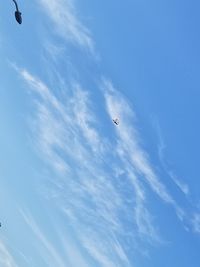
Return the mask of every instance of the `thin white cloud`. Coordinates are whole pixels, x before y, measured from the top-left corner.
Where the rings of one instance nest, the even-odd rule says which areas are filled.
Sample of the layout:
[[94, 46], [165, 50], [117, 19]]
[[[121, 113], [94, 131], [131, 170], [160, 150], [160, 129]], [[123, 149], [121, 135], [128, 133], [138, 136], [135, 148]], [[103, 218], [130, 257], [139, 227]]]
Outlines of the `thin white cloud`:
[[[100, 238], [92, 240], [85, 237], [85, 239], [82, 239], [84, 246], [93, 258], [95, 258], [100, 265], [101, 266], [107, 267], [111, 267], [120, 266], [121, 264], [115, 260], [114, 259], [113, 254], [117, 253], [120, 257], [121, 259], [121, 251], [118, 249], [116, 249], [116, 245], [112, 243], [114, 242], [112, 241], [109, 245], [109, 243], [105, 245], [105, 242], [100, 240], [102, 239]], [[126, 265], [127, 267], [130, 266], [126, 257], [123, 257], [123, 262], [125, 259]]]
[[[156, 219], [154, 220], [148, 200], [148, 195], [146, 191], [150, 188], [162, 201], [174, 207], [178, 216], [182, 220], [184, 213], [155, 172], [148, 155], [140, 143], [140, 137], [135, 124], [136, 117], [131, 107], [123, 96], [115, 90], [111, 83], [105, 80], [102, 86], [109, 118], [118, 117], [120, 121], [120, 127], [116, 127], [116, 135], [113, 140], [98, 131], [98, 120], [90, 101], [91, 95], [78, 84], [64, 85], [70, 94], [62, 98], [57, 96], [55, 92], [61, 89], [55, 83], [51, 88], [38, 78], [34, 76], [25, 69], [18, 71], [33, 93], [35, 108], [32, 114], [31, 123], [34, 141], [41, 158], [48, 163], [51, 169], [56, 170], [51, 176], [52, 187], [46, 188], [45, 194], [67, 218], [67, 223], [72, 227], [81, 248], [80, 251], [76, 244], [69, 246], [65, 232], [53, 230], [61, 246], [66, 253], [65, 257], [52, 242], [44, 230], [29, 213], [21, 211], [23, 218], [34, 234], [41, 250], [40, 254], [47, 266], [66, 266], [66, 257], [72, 267], [87, 267], [94, 266], [94, 262], [101, 267], [132, 266], [129, 261], [129, 249], [132, 255], [141, 250], [146, 251], [148, 244], [155, 241], [160, 242], [161, 238], [157, 229]], [[65, 39], [82, 48], [88, 49], [94, 55], [94, 44], [90, 32], [82, 23], [78, 17], [74, 5], [74, 0], [37, 0], [54, 24], [56, 31]], [[50, 45], [47, 49], [55, 59], [60, 50]], [[198, 233], [199, 217], [194, 215], [193, 225]], [[87, 261], [83, 256], [82, 251], [91, 260]], [[8, 267], [19, 267], [16, 265], [8, 265]], [[13, 264], [11, 256], [8, 262]], [[187, 188], [181, 187], [186, 192]]]
[[77, 13], [74, 6], [74, 0], [38, 0], [39, 4], [41, 4], [42, 7], [44, 12], [47, 13], [53, 22], [55, 27], [54, 27], [58, 32], [60, 34], [67, 40], [71, 41], [77, 45], [81, 47], [86, 48], [91, 52], [93, 53], [94, 51], [94, 46], [91, 34], [87, 28], [82, 24], [77, 16]]
[[194, 213], [192, 219], [191, 218], [191, 223], [193, 227], [194, 232], [198, 233], [199, 235], [200, 233], [200, 213]]
[[[54, 264], [62, 267], [66, 266], [66, 264], [59, 254], [59, 253], [52, 243], [50, 242], [44, 234], [31, 216], [31, 215], [24, 212], [25, 211], [20, 210], [20, 212], [26, 223], [31, 229], [35, 235], [37, 240], [39, 244], [43, 244], [41, 245], [43, 246], [40, 245], [40, 251], [42, 248], [42, 246], [44, 247], [49, 255], [51, 259], [51, 265], [53, 265]], [[47, 263], [49, 264], [48, 261]], [[52, 262], [53, 260], [53, 264]], [[45, 257], [44, 258], [45, 260]]]
[[189, 186], [179, 178], [177, 177], [173, 171], [169, 168], [167, 163], [166, 162], [165, 157], [165, 153], [166, 145], [164, 141], [164, 139], [162, 135], [160, 127], [158, 123], [155, 123], [155, 128], [157, 132], [159, 141], [158, 144], [158, 153], [160, 161], [163, 167], [163, 168], [167, 174], [181, 191], [186, 197], [189, 196], [190, 192]]
[[[145, 181], [156, 194], [165, 202], [169, 204], [174, 208], [178, 218], [182, 221], [186, 215], [184, 210], [178, 205], [173, 197], [159, 178], [150, 162], [149, 157], [145, 150], [142, 147], [140, 137], [136, 125], [136, 117], [127, 100], [114, 88], [112, 84], [109, 80], [103, 79], [101, 86], [102, 92], [104, 92], [105, 101], [106, 103], [107, 111], [111, 119], [115, 117], [119, 118], [120, 122], [120, 126], [116, 128], [116, 132], [118, 137], [117, 148], [119, 156], [126, 166], [131, 166], [133, 171], [136, 175], [136, 177], [140, 177], [141, 181]], [[146, 232], [150, 233], [155, 231], [153, 225], [150, 221], [151, 221], [151, 217], [147, 210], [145, 210], [139, 209], [142, 218], [144, 219], [146, 213], [146, 218], [148, 218], [146, 224]], [[138, 196], [142, 195], [138, 189]], [[134, 180], [133, 186], [135, 186], [135, 182]], [[140, 220], [141, 224], [142, 226], [142, 220]], [[156, 236], [155, 232], [154, 234], [155, 238]], [[139, 199], [143, 200], [141, 197]]]
[[159, 180], [152, 167], [148, 159], [148, 156], [140, 144], [140, 139], [136, 127], [134, 127], [134, 114], [129, 105], [120, 93], [115, 90], [111, 82], [104, 80], [103, 87], [105, 91], [105, 99], [108, 113], [110, 117], [117, 116], [120, 121], [120, 127], [116, 127], [116, 131], [119, 139], [118, 142], [118, 149], [121, 156], [126, 155], [126, 157], [132, 164], [136, 171], [144, 177], [154, 192], [163, 200], [168, 203], [174, 204], [174, 200], [165, 187], [165, 185]]
[[[63, 228], [56, 230], [56, 227], [53, 228], [54, 234], [56, 233], [56, 245], [55, 241], [50, 241], [51, 234], [46, 235], [44, 230], [38, 222], [37, 224], [33, 217], [30, 213], [26, 211], [26, 212], [20, 209], [19, 211], [27, 224], [31, 231], [35, 236], [35, 241], [34, 239], [35, 247], [36, 251], [43, 253], [41, 255], [43, 259], [47, 266], [56, 266], [65, 267], [66, 265], [70, 267], [76, 267], [80, 266], [85, 267], [89, 267], [89, 266], [83, 256], [78, 247], [74, 245], [74, 241], [70, 239], [70, 235]], [[62, 253], [57, 246], [57, 241], [61, 247]]]
[[[73, 225], [78, 225], [77, 228], [83, 230], [77, 233], [77, 237], [82, 245], [91, 257], [98, 262], [106, 264], [106, 261], [109, 262], [109, 257], [104, 255], [100, 255], [98, 244], [101, 240], [101, 236], [95, 230], [99, 229], [105, 241], [103, 241], [105, 248], [108, 248], [108, 238], [109, 242], [110, 250], [115, 250], [116, 243], [112, 237], [113, 230], [116, 235], [123, 234], [123, 223], [119, 216], [120, 211], [125, 212], [126, 206], [120, 193], [116, 190], [115, 186], [109, 176], [104, 170], [105, 153], [109, 153], [105, 147], [106, 139], [99, 135], [95, 127], [96, 118], [90, 106], [89, 94], [76, 84], [72, 84], [72, 95], [64, 105], [63, 99], [58, 100], [48, 87], [38, 79], [33, 76], [25, 70], [18, 71], [25, 80], [36, 95], [37, 103], [36, 115], [33, 124], [35, 128], [35, 141], [39, 150], [53, 167], [59, 171], [55, 163], [59, 162], [64, 170], [65, 166], [69, 171], [61, 171], [60, 174], [65, 175], [62, 180], [56, 182], [59, 194], [55, 194], [55, 188], [51, 195], [57, 198], [58, 203], [62, 202], [62, 205], [59, 204], [61, 210], [67, 215], [70, 220], [74, 220]], [[118, 254], [119, 250], [112, 256], [114, 267], [119, 260], [124, 261], [125, 256], [121, 259], [123, 253], [121, 248], [120, 255]], [[92, 243], [96, 243], [96, 247], [92, 248], [97, 252], [93, 254], [90, 249]], [[88, 233], [87, 228], [90, 229], [90, 236]], [[93, 241], [98, 239], [98, 242]]]
[[[18, 70], [20, 74], [34, 93], [33, 95], [36, 103], [32, 125], [34, 129], [34, 139], [39, 152], [52, 168], [56, 169], [58, 174], [54, 177], [51, 188], [47, 188], [45, 193], [49, 199], [53, 199], [59, 209], [67, 218], [69, 223], [74, 230], [81, 246], [93, 260], [102, 266], [129, 266], [128, 246], [128, 240], [132, 239], [132, 245], [137, 251], [142, 245], [142, 250], [147, 251], [147, 244], [154, 242], [163, 242], [157, 229], [156, 219], [152, 214], [146, 191], [151, 189], [163, 202], [169, 204], [174, 208], [179, 219], [183, 220], [185, 213], [178, 205], [170, 193], [155, 172], [147, 154], [140, 143], [140, 136], [134, 123], [136, 117], [130, 106], [122, 95], [114, 89], [110, 81], [104, 81], [102, 88], [106, 104], [106, 108], [111, 120], [113, 116], [120, 118], [120, 125], [116, 128], [116, 137], [114, 141], [98, 131], [98, 114], [94, 113], [90, 94], [76, 82], [67, 87], [68, 97], [60, 98], [40, 80], [32, 75], [26, 70]], [[42, 239], [42, 233], [37, 232], [37, 236]], [[43, 238], [44, 245], [51, 250]], [[54, 88], [56, 92], [60, 88]]]
[[0, 265], [4, 267], [19, 267], [19, 266], [16, 262], [13, 255], [11, 254], [10, 250], [8, 250], [5, 244], [1, 241], [0, 242]]
[[176, 177], [176, 175], [171, 171], [170, 170], [168, 174], [169, 174], [171, 178], [178, 187], [184, 194], [186, 196], [188, 196], [190, 192], [189, 187], [188, 185]]

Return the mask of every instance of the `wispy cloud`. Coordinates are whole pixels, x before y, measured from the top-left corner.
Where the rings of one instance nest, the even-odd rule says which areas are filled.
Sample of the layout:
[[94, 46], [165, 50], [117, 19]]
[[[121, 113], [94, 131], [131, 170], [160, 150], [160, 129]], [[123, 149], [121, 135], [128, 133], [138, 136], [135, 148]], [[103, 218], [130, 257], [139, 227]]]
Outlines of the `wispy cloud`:
[[1, 241], [0, 242], [0, 265], [6, 267], [19, 267], [10, 251], [10, 249], [7, 249], [6, 245]]
[[[128, 252], [131, 246], [138, 252], [142, 246], [143, 251], [147, 248], [149, 243], [156, 242], [162, 242], [162, 238], [159, 233], [156, 221], [152, 213], [148, 198], [149, 191], [156, 194], [162, 202], [172, 206], [175, 210], [179, 219], [183, 220], [185, 214], [183, 209], [177, 204], [175, 199], [155, 172], [147, 153], [141, 145], [140, 136], [135, 123], [136, 116], [128, 102], [114, 87], [110, 81], [104, 79], [100, 87], [105, 99], [105, 111], [107, 111], [111, 122], [113, 117], [119, 117], [120, 125], [114, 128], [116, 133], [115, 138], [111, 135], [98, 131], [101, 120], [98, 113], [95, 113], [89, 92], [83, 89], [78, 82], [67, 86], [68, 95], [61, 98], [55, 95], [59, 88], [52, 90], [42, 81], [25, 70], [18, 70], [21, 76], [32, 90], [35, 104], [35, 113], [32, 119], [32, 126], [34, 130], [34, 140], [40, 153], [43, 157], [57, 173], [51, 181], [52, 186], [47, 188], [45, 192], [48, 199], [53, 199], [59, 209], [67, 218], [69, 225], [73, 228], [81, 247], [92, 260], [103, 266], [131, 266]], [[49, 251], [51, 250], [40, 232], [35, 232]]]
[[164, 139], [162, 135], [160, 127], [158, 123], [155, 123], [155, 128], [157, 132], [158, 136], [158, 152], [159, 158], [163, 168], [167, 174], [186, 197], [188, 196], [190, 192], [189, 187], [186, 183], [176, 176], [176, 174], [171, 170], [166, 161], [165, 157], [165, 153], [166, 145], [164, 141]]
[[[63, 79], [62, 90], [59, 83], [46, 83], [26, 69], [15, 68], [26, 84], [27, 89], [31, 91], [34, 108], [30, 113], [29, 119], [31, 126], [33, 142], [39, 155], [50, 168], [48, 184], [44, 184], [43, 197], [47, 198], [52, 207], [52, 214], [58, 212], [62, 217], [66, 227], [57, 229], [56, 224], [52, 223], [52, 230], [54, 239], [30, 211], [19, 210], [34, 239], [34, 247], [45, 266], [53, 266], [90, 267], [95, 265], [104, 267], [133, 266], [131, 259], [139, 253], [148, 252], [149, 245], [162, 242], [157, 219], [151, 211], [150, 194], [156, 195], [159, 201], [172, 207], [181, 221], [185, 218], [185, 212], [179, 205], [173, 195], [156, 172], [149, 155], [142, 145], [141, 138], [136, 122], [137, 117], [132, 106], [120, 92], [116, 90], [110, 80], [104, 79], [99, 86], [105, 101], [102, 106], [104, 115], [109, 117], [111, 124], [113, 117], [118, 117], [120, 121], [119, 128], [112, 124], [114, 130], [99, 131], [103, 123], [101, 115], [95, 109], [90, 92], [77, 82], [66, 84]], [[43, 10], [52, 22], [50, 29], [54, 26], [54, 31], [63, 38], [65, 44], [70, 43], [95, 55], [94, 41], [90, 32], [77, 14], [74, 0], [37, 0]], [[62, 52], [65, 46], [57, 47], [47, 40], [45, 40], [46, 47], [59, 77], [61, 72], [58, 66], [57, 55]], [[13, 258], [4, 245], [0, 243], [0, 263], [6, 267], [18, 267]], [[195, 232], [200, 232], [200, 216], [196, 212], [190, 222]], [[189, 191], [188, 187], [171, 173], [171, 177], [179, 188], [187, 195]], [[69, 238], [71, 229], [77, 242]], [[164, 142], [159, 149], [161, 157], [164, 149]], [[41, 189], [41, 180], [39, 185]]]
[[186, 196], [188, 196], [190, 192], [189, 187], [188, 185], [181, 180], [171, 171], [168, 172], [168, 173], [171, 178], [178, 187], [184, 194]]
[[[120, 186], [119, 181], [117, 186], [115, 181], [117, 177], [115, 168], [110, 165], [116, 155], [112, 142], [106, 137], [100, 134], [97, 130], [97, 120], [92, 108], [89, 93], [83, 90], [80, 85], [73, 84], [71, 97], [66, 102], [62, 99], [58, 100], [50, 89], [46, 85], [23, 69], [20, 73], [35, 93], [38, 101], [34, 125], [36, 127], [35, 134], [35, 141], [39, 144], [37, 147], [43, 154], [48, 162], [58, 170], [56, 162], [60, 161], [61, 165], [69, 169], [69, 172], [58, 172], [66, 176], [62, 180], [57, 179], [53, 194], [55, 201], [55, 195], [60, 208], [68, 218], [72, 225], [76, 226], [77, 237], [90, 256], [103, 266], [111, 266], [110, 262], [111, 258], [114, 266], [119, 262], [128, 262], [128, 257], [124, 248], [119, 240], [123, 237], [125, 231], [127, 236], [136, 235], [130, 225], [136, 229], [134, 225], [140, 227], [139, 235], [147, 235], [153, 237], [153, 227], [149, 222], [150, 215], [144, 206], [145, 214], [141, 218], [144, 222], [141, 226], [138, 220], [137, 224], [131, 214], [134, 210], [131, 211], [131, 206], [134, 202], [130, 196], [124, 199], [124, 194], [127, 190], [126, 185]], [[144, 225], [148, 223], [152, 232], [150, 235], [148, 230], [144, 231]], [[138, 201], [138, 205], [135, 209], [135, 215], [141, 206]], [[122, 162], [117, 167], [124, 168]], [[105, 251], [109, 251], [109, 254], [105, 255]], [[54, 194], [56, 189], [59, 194]], [[137, 213], [136, 219], [140, 217]]]
[[168, 203], [174, 204], [174, 200], [165, 187], [165, 185], [159, 180], [152, 167], [148, 159], [148, 156], [140, 144], [140, 140], [139, 135], [135, 126], [134, 116], [135, 116], [128, 103], [123, 97], [120, 93], [115, 90], [111, 82], [104, 80], [103, 88], [105, 89], [105, 99], [109, 116], [111, 117], [116, 116], [120, 119], [120, 126], [116, 130], [118, 137], [118, 151], [122, 158], [125, 154], [128, 162], [132, 164], [132, 165], [139, 175], [141, 174], [142, 176], [147, 182], [155, 193], [163, 200]]
[[[143, 148], [141, 144], [140, 136], [137, 130], [136, 121], [136, 117], [128, 102], [119, 91], [117, 91], [109, 80], [103, 79], [102, 83], [101, 88], [104, 93], [105, 100], [108, 113], [111, 118], [118, 117], [120, 121], [120, 127], [116, 127], [116, 132], [118, 137], [117, 148], [118, 154], [121, 160], [127, 168], [132, 168], [132, 173], [135, 173], [136, 178], [133, 183], [133, 187], [136, 187], [136, 193], [139, 197], [139, 202], [144, 203], [144, 192], [142, 195], [141, 186], [137, 185], [139, 180], [137, 179], [139, 178], [141, 182], [142, 188], [145, 188], [144, 183], [145, 182], [149, 185], [153, 192], [157, 194], [161, 200], [162, 200], [166, 203], [171, 205], [175, 210], [178, 218], [182, 221], [186, 215], [184, 210], [177, 204], [175, 199], [170, 193], [163, 182], [159, 178], [150, 162], [148, 154]], [[151, 217], [146, 208], [144, 210], [142, 208], [138, 209], [139, 218], [141, 217], [140, 223], [137, 225], [144, 225], [144, 221], [146, 223], [143, 232], [150, 233], [154, 232], [153, 236], [156, 236], [153, 225], [151, 222]], [[185, 187], [179, 181], [179, 187], [180, 185], [182, 190], [187, 191], [187, 187]], [[139, 207], [144, 207], [146, 206], [140, 205]]]
[[[65, 235], [65, 231], [62, 227], [58, 232], [54, 226], [54, 233], [57, 232], [57, 238], [56, 242], [52, 242], [47, 235], [41, 225], [41, 224], [37, 223], [33, 217], [28, 211], [24, 211], [20, 209], [19, 211], [27, 225], [35, 237], [34, 241], [36, 250], [42, 253], [43, 259], [47, 266], [56, 266], [65, 267], [66, 265], [71, 267], [75, 266], [79, 266], [88, 267], [88, 265], [86, 261], [83, 257], [77, 246], [75, 247], [72, 240], [69, 238], [69, 234]], [[62, 248], [62, 252], [58, 249], [57, 244]], [[64, 234], [66, 238], [62, 238]]]
[[64, 37], [64, 39], [68, 40], [81, 47], [86, 48], [91, 52], [93, 53], [94, 51], [94, 44], [92, 39], [91, 34], [87, 28], [82, 24], [77, 16], [77, 13], [74, 6], [74, 0], [50, 0], [52, 1], [44, 0], [38, 0], [38, 1], [41, 5], [44, 11], [49, 17], [53, 22], [55, 27], [54, 27], [56, 31]]
[[192, 217], [191, 219], [191, 223], [193, 228], [193, 231], [199, 234], [200, 234], [200, 213], [195, 212]]

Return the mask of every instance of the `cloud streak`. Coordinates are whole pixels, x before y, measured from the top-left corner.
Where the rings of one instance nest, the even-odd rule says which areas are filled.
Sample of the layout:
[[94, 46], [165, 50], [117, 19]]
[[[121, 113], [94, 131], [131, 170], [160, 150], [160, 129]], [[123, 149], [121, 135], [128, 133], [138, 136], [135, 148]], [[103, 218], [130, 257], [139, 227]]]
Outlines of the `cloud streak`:
[[134, 119], [135, 115], [128, 104], [120, 93], [115, 90], [111, 82], [105, 80], [103, 86], [105, 89], [105, 99], [108, 113], [111, 118], [115, 115], [120, 119], [120, 127], [117, 127], [118, 143], [118, 152], [121, 156], [126, 155], [127, 161], [132, 164], [132, 165], [139, 175], [143, 175], [142, 176], [150, 186], [153, 191], [164, 201], [171, 204], [175, 204], [174, 200], [165, 187], [163, 183], [160, 182], [152, 167], [149, 162], [147, 153], [142, 148], [139, 143], [139, 134], [134, 126]]
[[[55, 95], [54, 90], [59, 92], [59, 87], [53, 90], [46, 85], [42, 81], [25, 70], [18, 69], [19, 73], [33, 93], [34, 100], [36, 107], [32, 124], [34, 136], [34, 140], [40, 155], [56, 172], [50, 180], [51, 186], [46, 189], [45, 196], [54, 201], [62, 214], [66, 217], [69, 224], [74, 230], [82, 248], [86, 251], [88, 257], [102, 266], [118, 266], [119, 261], [122, 266], [130, 266], [128, 249], [134, 248], [135, 253], [141, 249], [146, 250], [150, 244], [157, 242], [162, 243], [162, 238], [159, 233], [157, 223], [151, 211], [151, 205], [148, 199], [149, 192], [154, 194], [164, 203], [172, 206], [181, 222], [187, 220], [187, 214], [177, 203], [172, 195], [156, 173], [150, 161], [148, 154], [141, 145], [141, 139], [135, 122], [136, 116], [127, 100], [117, 91], [109, 80], [104, 79], [99, 88], [105, 99], [105, 109], [111, 122], [113, 117], [118, 117], [120, 121], [120, 126], [113, 126], [116, 131], [106, 135], [98, 130], [102, 123], [98, 113], [94, 112], [93, 104], [90, 93], [82, 88], [77, 82], [67, 85], [67, 95], [61, 98]], [[198, 217], [196, 216], [190, 225], [198, 232]]]
[[186, 197], [189, 195], [190, 191], [189, 186], [184, 182], [178, 178], [175, 174], [168, 166], [168, 165], [165, 160], [165, 156], [164, 154], [166, 147], [164, 140], [162, 136], [160, 128], [157, 122], [156, 127], [156, 132], [157, 130], [159, 140], [158, 151], [159, 158], [163, 168], [167, 174], [172, 180], [175, 184]]
[[[45, 159], [60, 175], [64, 175], [61, 180], [54, 181], [58, 188], [57, 203], [63, 202], [59, 207], [65, 215], [67, 215], [72, 225], [77, 225], [77, 229], [83, 229], [76, 234], [83, 247], [92, 258], [104, 266], [117, 266], [116, 263], [125, 259], [125, 255], [122, 259], [123, 250], [117, 242], [117, 235], [121, 233], [123, 226], [120, 217], [120, 211], [125, 213], [122, 194], [114, 187], [114, 182], [109, 178], [110, 174], [107, 174], [104, 170], [104, 158], [107, 152], [104, 144], [107, 139], [99, 135], [95, 128], [96, 117], [89, 108], [90, 104], [88, 93], [83, 90], [80, 86], [72, 85], [72, 97], [63, 106], [63, 102], [58, 100], [47, 86], [38, 79], [25, 70], [21, 70], [21, 75], [25, 80], [36, 95], [37, 103], [37, 110], [34, 124], [36, 127], [34, 133], [36, 134], [35, 139], [36, 144], [39, 150], [43, 154]], [[109, 252], [113, 251], [112, 256], [113, 265], [111, 265], [109, 256], [104, 253], [110, 247]], [[55, 196], [55, 187], [52, 194]], [[102, 235], [105, 241], [101, 241]], [[97, 228], [101, 234], [97, 233]], [[103, 251], [101, 247], [106, 247]], [[112, 203], [111, 199], [115, 200]], [[117, 253], [121, 251], [120, 255]]]
[[19, 267], [19, 266], [16, 262], [10, 251], [8, 250], [5, 244], [1, 241], [0, 244], [0, 262], [1, 266], [8, 267]]
[[[41, 255], [46, 266], [55, 266], [65, 267], [66, 265], [71, 267], [75, 266], [79, 266], [88, 267], [88, 265], [78, 248], [74, 246], [73, 241], [70, 239], [69, 232], [66, 236], [65, 229], [62, 228], [61, 230], [57, 231], [57, 240], [56, 244], [58, 244], [62, 249], [62, 253], [55, 243], [55, 239], [54, 242], [49, 240], [49, 233], [47, 238], [44, 229], [43, 230], [40, 222], [40, 224], [36, 222], [32, 215], [28, 212], [20, 209], [19, 211], [21, 214], [25, 222], [31, 231], [31, 233], [35, 236], [34, 241], [35, 245], [35, 249], [43, 254]], [[65, 239], [63, 239], [63, 235], [65, 235]], [[56, 226], [53, 230], [55, 231]]]
[[93, 53], [94, 51], [94, 44], [92, 39], [91, 34], [87, 28], [81, 23], [76, 14], [76, 11], [74, 7], [74, 1], [72, 0], [38, 0], [39, 3], [42, 7], [43, 11], [47, 14], [54, 24], [54, 27], [58, 34], [59, 34], [66, 40], [70, 41], [76, 45], [80, 46], [80, 47], [88, 49], [89, 51]]
[[[78, 80], [66, 84], [63, 78], [61, 89], [60, 82], [55, 82], [61, 75], [60, 67], [57, 56], [64, 47], [59, 48], [45, 41], [48, 45], [47, 50], [52, 55], [53, 65], [56, 61], [55, 79], [53, 83], [46, 83], [26, 69], [15, 68], [26, 85], [26, 89], [31, 93], [31, 103], [35, 106], [29, 115], [33, 141], [39, 157], [45, 162], [49, 177], [44, 183], [43, 197], [47, 199], [50, 206], [52, 214], [60, 214], [66, 226], [58, 230], [54, 222], [50, 233], [31, 212], [20, 209], [20, 213], [34, 238], [34, 248], [38, 251], [37, 255], [46, 266], [56, 266], [89, 267], [93, 266], [112, 267], [126, 267], [133, 266], [132, 259], [142, 253], [148, 251], [151, 244], [164, 244], [159, 229], [158, 219], [152, 212], [152, 204], [149, 200], [151, 195], [156, 196], [156, 200], [161, 200], [161, 204], [172, 207], [182, 222], [186, 216], [185, 211], [180, 207], [176, 199], [156, 172], [148, 153], [141, 144], [141, 137], [136, 122], [137, 117], [132, 107], [124, 96], [115, 88], [109, 79], [103, 79], [95, 88], [104, 100], [101, 111], [93, 103], [93, 97], [89, 90], [84, 88]], [[70, 42], [74, 45], [89, 52], [94, 55], [94, 42], [90, 32], [78, 19], [73, 0], [38, 0], [42, 8], [54, 25], [56, 33], [62, 37], [66, 44]], [[18, 267], [4, 245], [0, 243], [1, 263], [7, 267]], [[195, 214], [190, 222], [195, 232], [200, 232], [199, 214]], [[189, 191], [187, 187], [174, 177], [175, 183], [186, 195]], [[113, 117], [118, 117], [120, 121], [120, 126], [111, 125]], [[41, 179], [37, 184], [41, 190]], [[55, 243], [51, 240], [53, 232]], [[70, 238], [71, 231], [75, 236]], [[160, 147], [161, 154], [164, 147]], [[105, 125], [109, 126], [105, 130]]]

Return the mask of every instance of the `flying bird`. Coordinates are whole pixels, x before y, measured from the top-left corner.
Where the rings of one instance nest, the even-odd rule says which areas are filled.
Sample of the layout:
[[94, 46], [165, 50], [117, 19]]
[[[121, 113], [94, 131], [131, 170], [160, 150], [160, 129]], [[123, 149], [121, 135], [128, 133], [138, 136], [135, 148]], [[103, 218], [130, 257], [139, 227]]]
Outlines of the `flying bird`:
[[119, 120], [120, 119], [117, 118], [113, 119], [114, 124], [119, 125]]

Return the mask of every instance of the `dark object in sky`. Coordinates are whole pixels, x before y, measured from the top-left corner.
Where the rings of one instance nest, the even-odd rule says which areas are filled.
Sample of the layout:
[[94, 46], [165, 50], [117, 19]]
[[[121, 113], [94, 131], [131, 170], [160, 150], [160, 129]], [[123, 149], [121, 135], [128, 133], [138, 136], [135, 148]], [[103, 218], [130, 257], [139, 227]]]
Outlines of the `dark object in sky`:
[[21, 12], [17, 11], [15, 11], [15, 16], [16, 20], [20, 25], [22, 22]]
[[22, 18], [21, 13], [18, 8], [18, 6], [16, 0], [13, 0], [14, 3], [16, 7], [15, 16], [16, 20], [20, 25], [22, 22]]
[[116, 118], [117, 119], [113, 119], [113, 122], [117, 125], [119, 125], [119, 120]]

